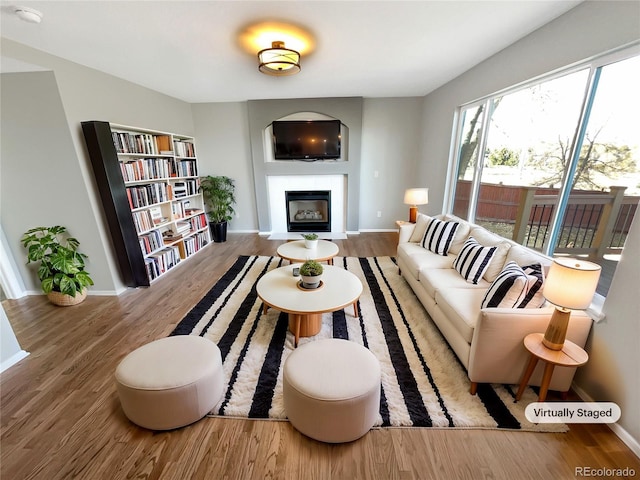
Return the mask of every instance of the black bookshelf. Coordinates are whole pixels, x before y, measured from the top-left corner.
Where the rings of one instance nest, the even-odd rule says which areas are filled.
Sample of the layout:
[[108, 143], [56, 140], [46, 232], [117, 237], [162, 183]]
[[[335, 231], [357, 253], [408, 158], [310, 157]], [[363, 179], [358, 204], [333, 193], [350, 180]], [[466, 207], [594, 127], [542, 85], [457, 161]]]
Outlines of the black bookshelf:
[[132, 287], [149, 286], [150, 282], [146, 269], [144, 256], [141, 250], [138, 236], [129, 205], [124, 181], [121, 173], [120, 166], [109, 123], [102, 121], [87, 121], [81, 123], [84, 136], [110, 232], [114, 249], [117, 257], [123, 282], [128, 286]]

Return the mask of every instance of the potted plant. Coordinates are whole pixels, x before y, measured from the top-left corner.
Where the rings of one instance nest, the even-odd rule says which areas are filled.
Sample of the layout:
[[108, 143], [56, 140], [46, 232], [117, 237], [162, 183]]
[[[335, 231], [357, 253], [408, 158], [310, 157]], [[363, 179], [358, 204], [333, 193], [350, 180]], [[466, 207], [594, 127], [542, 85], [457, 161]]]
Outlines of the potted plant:
[[301, 265], [300, 270], [300, 274], [302, 281], [302, 287], [312, 289], [318, 287], [320, 283], [323, 270], [323, 266], [318, 262], [314, 260], [307, 260]]
[[52, 303], [63, 306], [75, 305], [82, 302], [86, 298], [87, 287], [94, 284], [88, 272], [84, 271], [86, 255], [77, 251], [79, 244], [78, 240], [66, 234], [66, 228], [61, 226], [53, 226], [51, 227], [34, 227], [22, 235], [21, 242], [27, 250], [27, 264], [34, 262], [41, 262], [37, 272], [43, 291]]
[[202, 192], [205, 205], [210, 223], [210, 228], [214, 242], [220, 243], [226, 241], [227, 231], [227, 222], [233, 219], [232, 214], [235, 213], [233, 206], [236, 202], [235, 197], [235, 187], [233, 179], [226, 176], [205, 176], [200, 178], [200, 191]]
[[318, 242], [318, 235], [315, 233], [306, 233], [301, 235], [303, 236], [305, 243], [305, 247], [308, 249], [313, 249], [317, 248]]

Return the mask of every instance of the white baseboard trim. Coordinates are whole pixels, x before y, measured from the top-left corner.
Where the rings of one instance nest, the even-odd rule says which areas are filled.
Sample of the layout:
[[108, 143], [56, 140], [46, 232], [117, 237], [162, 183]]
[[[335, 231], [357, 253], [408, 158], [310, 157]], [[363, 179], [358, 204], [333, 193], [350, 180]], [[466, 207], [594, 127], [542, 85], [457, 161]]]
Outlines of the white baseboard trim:
[[236, 229], [232, 230], [228, 230], [228, 233], [258, 233], [262, 235], [263, 233], [262, 234], [259, 230], [251, 229], [246, 230], [242, 229], [234, 230]]
[[[631, 435], [622, 427], [618, 423], [608, 424], [607, 425], [622, 442], [640, 459], [640, 442]], [[593, 402], [594, 400], [582, 389], [574, 383], [572, 387], [575, 393], [585, 402]]]
[[0, 373], [3, 372], [29, 355], [29, 352], [23, 351], [25, 350], [21, 350], [4, 361], [0, 365]]
[[359, 232], [362, 233], [371, 233], [390, 232], [398, 232], [398, 229], [396, 228], [394, 229], [360, 229]]

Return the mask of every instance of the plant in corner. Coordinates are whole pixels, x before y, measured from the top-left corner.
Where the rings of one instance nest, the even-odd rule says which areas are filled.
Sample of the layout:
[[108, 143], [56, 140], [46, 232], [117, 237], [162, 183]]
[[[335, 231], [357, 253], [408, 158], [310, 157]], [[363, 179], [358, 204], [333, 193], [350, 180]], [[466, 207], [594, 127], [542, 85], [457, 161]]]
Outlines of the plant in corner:
[[321, 278], [323, 271], [323, 266], [318, 262], [314, 260], [307, 260], [301, 265], [300, 269], [300, 273], [302, 280], [302, 286], [306, 288], [316, 288], [319, 286]]
[[86, 296], [87, 287], [94, 284], [88, 272], [84, 271], [86, 255], [77, 251], [80, 242], [75, 238], [67, 235], [65, 227], [59, 226], [51, 227], [35, 227], [24, 233], [20, 241], [27, 250], [27, 264], [34, 262], [41, 262], [37, 272], [43, 291], [52, 303], [64, 306], [77, 304], [83, 301]]
[[231, 214], [235, 213], [233, 206], [236, 202], [235, 197], [235, 185], [233, 179], [226, 176], [205, 176], [200, 178], [200, 190], [203, 195], [208, 217], [210, 221], [210, 226], [214, 242], [226, 242], [227, 222], [233, 218]]

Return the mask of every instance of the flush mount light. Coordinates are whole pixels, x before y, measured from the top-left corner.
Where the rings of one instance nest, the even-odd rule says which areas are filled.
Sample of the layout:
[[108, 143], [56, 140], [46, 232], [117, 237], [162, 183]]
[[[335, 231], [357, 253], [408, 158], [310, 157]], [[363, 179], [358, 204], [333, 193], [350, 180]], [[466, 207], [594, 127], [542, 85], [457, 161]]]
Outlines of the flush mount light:
[[299, 52], [284, 47], [284, 42], [280, 41], [273, 41], [271, 48], [264, 49], [258, 52], [259, 66], [259, 71], [268, 75], [281, 76], [292, 75], [297, 73], [301, 70], [300, 63], [300, 56]]
[[26, 22], [38, 24], [41, 22], [43, 15], [40, 11], [29, 7], [20, 6], [16, 6], [14, 9], [14, 13], [22, 20]]

